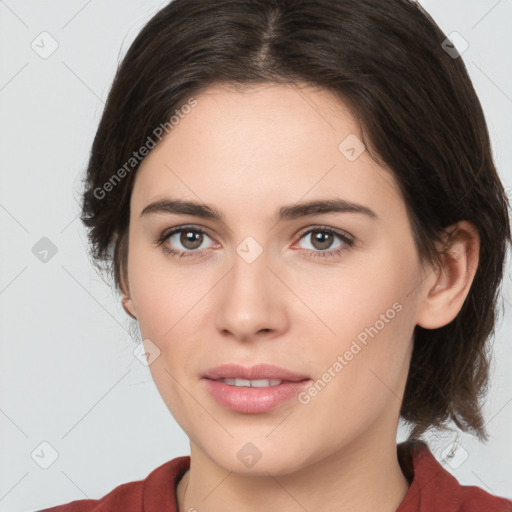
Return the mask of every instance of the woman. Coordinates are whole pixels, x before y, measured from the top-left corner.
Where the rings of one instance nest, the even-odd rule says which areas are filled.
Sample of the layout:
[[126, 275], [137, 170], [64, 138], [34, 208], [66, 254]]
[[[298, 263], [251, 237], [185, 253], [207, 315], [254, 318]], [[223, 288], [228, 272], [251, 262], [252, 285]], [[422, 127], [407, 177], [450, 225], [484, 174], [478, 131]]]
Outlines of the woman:
[[[510, 231], [506, 197], [493, 162], [485, 118], [461, 57], [422, 7], [406, 0], [175, 0], [155, 15], [135, 39], [118, 70], [91, 150], [82, 215], [97, 263], [110, 262], [126, 313], [138, 320], [151, 373], [165, 403], [190, 440], [191, 455], [176, 458], [155, 469], [144, 481], [124, 483], [99, 500], [82, 500], [49, 509], [55, 512], [104, 510], [141, 511], [261, 510], [511, 512], [512, 502], [473, 486], [462, 486], [438, 463], [421, 437], [431, 428], [443, 429], [452, 421], [459, 429], [487, 439], [480, 403], [490, 376], [485, 346], [494, 328], [497, 298]], [[396, 435], [400, 417], [411, 426], [409, 440], [396, 446]]]

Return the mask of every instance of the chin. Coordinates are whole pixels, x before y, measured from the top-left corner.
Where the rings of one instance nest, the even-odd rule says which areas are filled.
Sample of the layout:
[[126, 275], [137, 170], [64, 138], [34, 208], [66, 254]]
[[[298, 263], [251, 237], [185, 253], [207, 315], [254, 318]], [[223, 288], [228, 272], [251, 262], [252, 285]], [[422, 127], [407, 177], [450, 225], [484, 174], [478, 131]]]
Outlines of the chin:
[[307, 464], [309, 458], [302, 447], [307, 446], [306, 440], [299, 442], [295, 445], [278, 446], [254, 435], [254, 442], [248, 440], [250, 436], [246, 436], [240, 441], [233, 440], [227, 445], [218, 442], [207, 451], [208, 457], [225, 470], [242, 475], [261, 476], [276, 476], [289, 474], [299, 470]]

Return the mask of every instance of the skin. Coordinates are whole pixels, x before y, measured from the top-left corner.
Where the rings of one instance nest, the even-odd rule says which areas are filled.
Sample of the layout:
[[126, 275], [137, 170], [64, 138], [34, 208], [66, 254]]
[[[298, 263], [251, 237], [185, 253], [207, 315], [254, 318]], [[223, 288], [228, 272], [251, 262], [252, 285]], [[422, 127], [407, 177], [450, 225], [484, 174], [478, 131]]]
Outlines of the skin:
[[[127, 275], [123, 287], [123, 306], [139, 323], [143, 339], [149, 339], [160, 351], [149, 370], [166, 405], [190, 439], [191, 467], [177, 485], [179, 510], [244, 511], [275, 510], [370, 511], [395, 512], [410, 486], [400, 468], [395, 452], [400, 407], [412, 353], [412, 336], [415, 325], [436, 329], [455, 318], [468, 292], [478, 263], [479, 236], [468, 222], [460, 222], [439, 267], [421, 263], [404, 203], [392, 174], [375, 163], [366, 150], [352, 162], [337, 147], [350, 134], [362, 139], [358, 124], [344, 105], [325, 90], [289, 85], [262, 84], [240, 92], [218, 84], [197, 97], [198, 104], [139, 165], [131, 198]], [[309, 403], [303, 404], [294, 398], [267, 413], [247, 414], [226, 410], [208, 394], [200, 377], [207, 369], [226, 362], [275, 364], [318, 380], [365, 328], [372, 326], [398, 301], [402, 308]], [[324, 213], [277, 223], [271, 218], [279, 207], [309, 200], [342, 198], [369, 207], [377, 217], [352, 212]], [[169, 197], [207, 203], [222, 213], [224, 221], [167, 213], [140, 214], [149, 203]], [[155, 242], [167, 229], [186, 225], [206, 230], [199, 248], [177, 234], [163, 244], [188, 253], [188, 259], [170, 256]], [[322, 247], [307, 230], [324, 226], [350, 234], [356, 241], [340, 254], [321, 258], [313, 255], [340, 247], [344, 242], [336, 236]], [[235, 249], [250, 235], [264, 251], [250, 264]], [[249, 441], [263, 454], [254, 467], [245, 467], [236, 454]]]

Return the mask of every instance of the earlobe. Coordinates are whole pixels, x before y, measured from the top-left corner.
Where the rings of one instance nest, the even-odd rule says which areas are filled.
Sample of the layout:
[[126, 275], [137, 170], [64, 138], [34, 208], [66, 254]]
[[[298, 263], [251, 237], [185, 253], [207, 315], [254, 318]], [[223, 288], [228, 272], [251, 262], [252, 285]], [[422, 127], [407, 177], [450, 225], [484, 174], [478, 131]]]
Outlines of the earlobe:
[[433, 270], [434, 279], [425, 280], [428, 287], [418, 313], [417, 324], [425, 329], [434, 329], [442, 327], [451, 322], [458, 314], [468, 294], [478, 266], [480, 241], [476, 228], [470, 222], [462, 221], [447, 229], [448, 234], [445, 249], [440, 251], [440, 265]]

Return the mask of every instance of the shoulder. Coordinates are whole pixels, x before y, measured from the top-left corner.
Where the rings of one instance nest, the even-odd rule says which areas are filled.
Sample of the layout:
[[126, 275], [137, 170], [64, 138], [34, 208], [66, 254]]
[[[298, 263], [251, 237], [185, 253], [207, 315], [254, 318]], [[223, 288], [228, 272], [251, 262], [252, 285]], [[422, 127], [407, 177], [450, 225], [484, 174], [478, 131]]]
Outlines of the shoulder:
[[398, 457], [405, 474], [409, 476], [411, 485], [397, 512], [434, 512], [438, 511], [447, 512], [512, 512], [512, 501], [489, 493], [479, 487], [461, 485], [453, 475], [446, 470], [431, 452], [427, 444], [421, 441], [400, 443], [397, 448]]
[[[116, 487], [100, 499], [83, 499], [72, 501], [68, 503], [36, 511], [40, 512], [144, 512], [157, 512], [175, 512], [175, 487], [180, 478], [190, 466], [190, 456], [180, 456], [165, 463], [153, 470], [145, 479], [122, 484]], [[165, 509], [160, 505], [166, 505]]]

